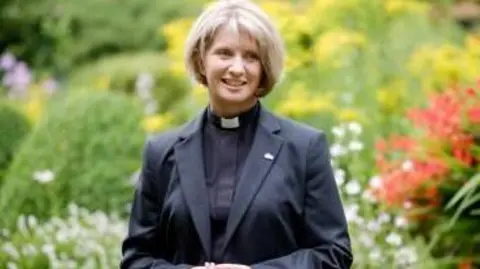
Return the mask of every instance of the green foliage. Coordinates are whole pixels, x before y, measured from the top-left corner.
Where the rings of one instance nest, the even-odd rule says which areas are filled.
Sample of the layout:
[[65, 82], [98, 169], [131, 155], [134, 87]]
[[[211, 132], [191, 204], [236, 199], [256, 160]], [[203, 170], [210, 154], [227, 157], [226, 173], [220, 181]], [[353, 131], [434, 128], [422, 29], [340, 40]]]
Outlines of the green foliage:
[[158, 113], [163, 113], [168, 112], [177, 114], [176, 120], [180, 122], [184, 121], [186, 116], [184, 110], [180, 104], [190, 92], [189, 85], [185, 79], [172, 76], [169, 72], [169, 62], [165, 55], [153, 52], [138, 52], [140, 53], [122, 54], [109, 57], [106, 57], [77, 69], [77, 71], [71, 74], [69, 81], [72, 87], [81, 87], [89, 89], [105, 90], [106, 89], [123, 92], [134, 95], [138, 95], [137, 88], [137, 83], [140, 75], [147, 74], [152, 78], [151, 96], [158, 104]]
[[38, 1], [6, 1], [0, 5], [0, 26], [0, 51], [7, 48], [13, 51], [15, 55], [37, 68], [47, 68], [62, 72], [79, 63], [89, 61], [108, 54], [145, 49], [163, 49], [165, 45], [165, 39], [158, 31], [158, 27], [171, 19], [191, 13], [199, 8], [199, 1], [187, 1], [141, 0], [134, 1], [126, 0], [109, 1], [99, 0], [69, 1], [40, 0]]
[[17, 109], [12, 105], [6, 102], [0, 100], [0, 128], [1, 132], [0, 139], [0, 186], [2, 182], [2, 177], [5, 171], [8, 167], [14, 156], [15, 152], [18, 147], [30, 130], [28, 119]]
[[11, 227], [19, 214], [32, 214], [42, 219], [64, 214], [67, 204], [72, 202], [88, 209], [99, 209], [108, 212], [123, 212], [131, 197], [132, 189], [130, 177], [140, 166], [142, 146], [144, 142], [144, 135], [140, 127], [142, 114], [141, 107], [130, 98], [116, 93], [88, 93], [78, 92], [66, 96], [59, 95], [48, 109], [45, 117], [40, 121], [30, 137], [24, 142], [5, 177], [5, 181], [0, 193], [0, 211], [4, 212], [0, 223], [0, 227]]
[[19, 216], [15, 233], [11, 233], [5, 230], [0, 233], [1, 250], [0, 255], [0, 269], [14, 268], [29, 269], [68, 268], [99, 268], [104, 269], [117, 268], [120, 260], [119, 246], [126, 232], [126, 222], [113, 215], [108, 215], [101, 212], [90, 212], [71, 203], [68, 208], [68, 217], [63, 219], [53, 218], [44, 223], [39, 223], [34, 216]]

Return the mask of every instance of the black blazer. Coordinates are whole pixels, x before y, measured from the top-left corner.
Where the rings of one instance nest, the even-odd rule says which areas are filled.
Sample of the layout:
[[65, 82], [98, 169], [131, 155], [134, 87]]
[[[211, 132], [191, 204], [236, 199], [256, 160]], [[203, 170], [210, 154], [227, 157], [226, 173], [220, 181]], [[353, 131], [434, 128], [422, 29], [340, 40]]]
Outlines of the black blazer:
[[[309, 269], [350, 268], [353, 260], [346, 220], [330, 163], [329, 148], [324, 133], [296, 122], [276, 116], [261, 107], [258, 125], [250, 152], [245, 163], [245, 168], [237, 186], [226, 229], [225, 240], [222, 250], [224, 262], [249, 265], [254, 269]], [[202, 114], [180, 128], [154, 137], [146, 143], [142, 171], [136, 186], [127, 236], [122, 245], [123, 257], [120, 268], [125, 269], [184, 269], [200, 265], [211, 258], [211, 238], [208, 197], [202, 157]]]

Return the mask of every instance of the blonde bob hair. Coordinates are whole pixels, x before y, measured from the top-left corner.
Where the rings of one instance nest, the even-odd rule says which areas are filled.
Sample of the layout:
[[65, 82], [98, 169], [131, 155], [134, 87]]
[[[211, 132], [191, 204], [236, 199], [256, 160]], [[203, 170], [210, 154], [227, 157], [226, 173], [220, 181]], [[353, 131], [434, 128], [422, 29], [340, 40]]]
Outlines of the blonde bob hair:
[[245, 31], [255, 39], [258, 43], [263, 73], [258, 95], [260, 97], [266, 96], [280, 80], [283, 74], [284, 56], [284, 46], [280, 35], [268, 16], [260, 7], [248, 0], [220, 0], [209, 6], [197, 19], [192, 27], [186, 40], [185, 54], [184, 57], [187, 71], [193, 80], [207, 87], [206, 77], [202, 73], [204, 59], [206, 52], [209, 48], [215, 37], [216, 31], [222, 27], [227, 27], [238, 35], [241, 31]]

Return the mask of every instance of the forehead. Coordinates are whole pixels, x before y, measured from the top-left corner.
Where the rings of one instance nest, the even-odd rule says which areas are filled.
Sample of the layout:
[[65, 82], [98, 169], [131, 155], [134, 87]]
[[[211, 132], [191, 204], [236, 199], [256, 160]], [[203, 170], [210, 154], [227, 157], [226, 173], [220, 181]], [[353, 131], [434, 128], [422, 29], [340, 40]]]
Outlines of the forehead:
[[216, 32], [214, 36], [212, 41], [211, 48], [217, 47], [221, 46], [222, 47], [228, 46], [226, 47], [239, 48], [252, 50], [259, 51], [258, 41], [252, 34], [246, 30], [242, 28], [236, 27], [230, 27], [226, 25], [219, 28]]

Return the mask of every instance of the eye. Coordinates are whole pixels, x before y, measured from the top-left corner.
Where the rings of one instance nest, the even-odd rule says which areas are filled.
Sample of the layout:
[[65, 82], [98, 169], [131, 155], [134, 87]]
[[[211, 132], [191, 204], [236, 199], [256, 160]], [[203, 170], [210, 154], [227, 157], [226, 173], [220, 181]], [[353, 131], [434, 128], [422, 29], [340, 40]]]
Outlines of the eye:
[[247, 52], [244, 57], [246, 57], [244, 58], [248, 61], [255, 61], [259, 60], [259, 57], [257, 53], [251, 52]]
[[228, 57], [232, 55], [231, 51], [227, 49], [218, 49], [217, 51], [216, 49], [216, 54], [222, 57]]

